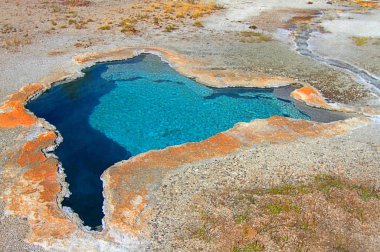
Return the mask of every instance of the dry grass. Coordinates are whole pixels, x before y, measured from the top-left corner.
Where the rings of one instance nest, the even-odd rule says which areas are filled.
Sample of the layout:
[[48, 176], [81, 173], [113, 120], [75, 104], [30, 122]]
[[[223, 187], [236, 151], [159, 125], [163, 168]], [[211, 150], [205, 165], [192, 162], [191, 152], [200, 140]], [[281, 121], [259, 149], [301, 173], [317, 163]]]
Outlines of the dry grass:
[[[178, 29], [192, 28], [188, 32], [196, 31], [193, 27], [203, 27], [201, 18], [214, 12], [222, 8], [213, 0], [151, 0], [131, 1], [121, 2], [111, 7], [97, 1], [81, 0], [65, 0], [53, 1], [41, 0], [38, 5], [31, 1], [26, 1], [23, 5], [27, 11], [27, 16], [35, 17], [43, 14], [46, 18], [41, 21], [26, 23], [22, 19], [16, 20], [12, 23], [8, 24], [0, 24], [0, 33], [3, 47], [8, 48], [16, 48], [20, 45], [29, 43], [32, 40], [23, 41], [19, 39], [11, 36], [15, 34], [28, 33], [31, 38], [37, 37], [41, 34], [47, 34], [67, 32], [74, 29], [87, 29], [97, 32], [118, 31], [128, 36], [147, 32], [150, 29], [159, 29], [165, 32], [171, 32]], [[104, 21], [112, 19], [113, 24]], [[104, 5], [105, 9], [98, 10]], [[18, 3], [14, 10], [17, 10]]]
[[99, 30], [111, 30], [111, 26], [107, 24], [105, 25], [103, 25], [99, 27]]
[[202, 28], [204, 27], [203, 23], [197, 20], [197, 22], [196, 20], [193, 24], [193, 26], [197, 27]]
[[52, 51], [48, 52], [48, 55], [51, 56], [59, 56], [64, 54], [64, 52], [62, 51]]
[[358, 46], [362, 46], [368, 43], [370, 38], [368, 37], [352, 37], [352, 39], [355, 45]]
[[198, 27], [203, 27], [203, 24], [198, 20], [194, 21], [194, 19], [198, 19], [214, 12], [222, 8], [221, 6], [217, 5], [215, 1], [185, 1], [187, 0], [171, 1], [165, 0], [159, 1], [144, 1], [134, 5], [130, 8], [133, 10], [128, 17], [136, 20], [134, 26], [138, 27], [140, 23], [157, 27], [162, 27], [164, 31], [169, 32], [187, 25], [191, 25], [193, 24]]
[[188, 231], [188, 239], [195, 239], [218, 251], [276, 251], [280, 250], [293, 251], [358, 251], [368, 249], [367, 238], [380, 236], [380, 227], [373, 223], [380, 223], [380, 195], [378, 191], [368, 185], [360, 184], [342, 177], [333, 175], [321, 174], [314, 178], [311, 182], [299, 185], [285, 184], [265, 189], [259, 188], [244, 190], [229, 190], [204, 195], [196, 203], [195, 208], [199, 215], [199, 219], [194, 221], [192, 225], [186, 227]]
[[167, 32], [171, 32], [178, 29], [178, 27], [172, 24], [169, 24], [165, 26], [165, 30], [163, 31]]
[[239, 33], [240, 39], [239, 41], [243, 43], [249, 43], [266, 42], [271, 41], [272, 39], [271, 37], [265, 34], [259, 32], [253, 31], [243, 31]]
[[215, 1], [167, 1], [164, 5], [164, 9], [165, 13], [169, 13], [171, 14], [176, 13], [176, 16], [178, 16], [181, 18], [186, 17], [190, 17], [195, 19], [211, 13], [217, 10], [222, 8], [221, 6], [217, 5]]
[[138, 33], [138, 31], [135, 26], [136, 26], [137, 20], [132, 18], [126, 18], [119, 23], [119, 27], [122, 27], [121, 32], [123, 33], [130, 34], [134, 34]]
[[2, 44], [3, 48], [5, 48], [10, 51], [17, 51], [20, 47], [31, 44], [32, 41], [31, 40], [28, 36], [16, 34], [14, 35], [12, 35], [4, 39]]
[[91, 3], [90, 2], [89, 0], [63, 0], [63, 2], [64, 4], [69, 6], [72, 7], [76, 7], [87, 6]]
[[[139, 33], [148, 27], [160, 28], [165, 32], [171, 32], [177, 29], [180, 29], [186, 25], [199, 27], [203, 27], [203, 25], [199, 19], [216, 11], [222, 8], [213, 0], [179, 0], [175, 1], [169, 0], [144, 0], [128, 6], [128, 10], [122, 9], [118, 10], [121, 14], [125, 13], [125, 18], [120, 22], [118, 26], [111, 26], [102, 24], [98, 29], [103, 30], [111, 30], [118, 27], [121, 27], [120, 31], [128, 35]], [[66, 9], [65, 18], [68, 22], [62, 25], [72, 26], [78, 29], [85, 28], [86, 21], [83, 25], [78, 25], [81, 13], [75, 11], [75, 7], [82, 6], [86, 6], [90, 3], [88, 1], [72, 0], [66, 0], [64, 4], [73, 8]]]
[[[0, 24], [1, 46], [10, 51], [15, 51], [22, 46], [31, 43], [32, 39], [39, 37], [46, 34], [56, 34], [70, 32], [70, 30], [74, 30], [88, 29], [94, 32], [106, 32], [111, 31], [115, 34], [114, 30], [120, 32], [128, 36], [147, 32], [151, 29], [159, 29], [165, 32], [171, 32], [178, 29], [188, 29], [189, 33], [195, 31], [194, 27], [203, 27], [201, 18], [214, 12], [222, 8], [216, 4], [214, 0], [147, 0], [122, 2], [110, 7], [103, 3], [97, 1], [81, 0], [66, 0], [52, 1], [42, 0], [37, 3], [30, 1], [12, 3], [17, 18], [13, 19], [11, 23]], [[33, 20], [40, 16], [46, 17], [35, 22], [25, 22], [26, 18], [18, 17], [19, 5], [22, 5], [26, 10], [27, 19]], [[114, 23], [108, 23], [109, 19]], [[22, 37], [27, 34], [29, 37]], [[104, 7], [105, 9], [98, 9]]]
[[17, 32], [17, 30], [13, 25], [7, 24], [5, 24], [1, 26], [0, 31], [3, 34], [7, 34]]

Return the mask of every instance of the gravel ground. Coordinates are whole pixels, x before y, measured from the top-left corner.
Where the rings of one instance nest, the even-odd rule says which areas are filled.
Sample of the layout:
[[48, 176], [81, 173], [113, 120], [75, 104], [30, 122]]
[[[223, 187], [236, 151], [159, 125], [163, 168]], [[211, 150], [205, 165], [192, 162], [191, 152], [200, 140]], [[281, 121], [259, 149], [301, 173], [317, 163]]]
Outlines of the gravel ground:
[[41, 247], [25, 243], [23, 240], [26, 236], [28, 232], [29, 228], [26, 221], [13, 217], [5, 217], [1, 205], [0, 206], [0, 250], [6, 252], [37, 251], [35, 252], [45, 251]]
[[[243, 69], [266, 74], [290, 77], [314, 85], [329, 99], [334, 101], [350, 103], [361, 100], [367, 91], [348, 74], [328, 67], [312, 60], [304, 57], [289, 49], [289, 44], [274, 40], [269, 42], [255, 43], [242, 43], [238, 30], [249, 30], [250, 22], [235, 19], [238, 12], [247, 9], [247, 3], [237, 1], [232, 9], [221, 10], [219, 14], [205, 19], [205, 28], [201, 29], [190, 26], [185, 26], [178, 30], [169, 33], [146, 26], [141, 34], [127, 36], [115, 28], [108, 31], [99, 31], [97, 22], [88, 24], [88, 28], [79, 30], [68, 28], [51, 31], [49, 26], [50, 22], [42, 19], [42, 14], [48, 15], [52, 13], [43, 13], [44, 9], [33, 8], [26, 5], [25, 9], [36, 15], [29, 15], [30, 23], [25, 23], [24, 19], [19, 20], [22, 24], [20, 30], [31, 30], [32, 41], [30, 45], [19, 47], [15, 51], [4, 48], [0, 48], [1, 57], [0, 66], [3, 70], [0, 80], [0, 101], [4, 100], [5, 96], [16, 91], [24, 85], [40, 81], [49, 74], [73, 68], [71, 59], [74, 55], [91, 51], [106, 51], [111, 49], [129, 46], [151, 46], [160, 47], [177, 51], [191, 57], [204, 59], [210, 62], [209, 68]], [[105, 19], [119, 20], [126, 16], [125, 12], [114, 11], [124, 5], [119, 2], [100, 1], [88, 7], [81, 7], [77, 12], [84, 16], [96, 13]], [[15, 12], [14, 16], [19, 17], [20, 13], [16, 6], [10, 6], [1, 10], [4, 15], [0, 23], [10, 23], [9, 13]], [[249, 20], [249, 16], [258, 15], [260, 8], [256, 7], [246, 10], [243, 20]], [[263, 10], [267, 10], [278, 4], [276, 0], [266, 4]], [[365, 55], [371, 55], [370, 50], [366, 54], [360, 55], [364, 59], [374, 61], [378, 60]], [[41, 22], [37, 29], [27, 26], [37, 22]], [[294, 3], [288, 6], [281, 4], [279, 8], [294, 7]], [[239, 28], [236, 30], [229, 30], [230, 26]], [[320, 5], [312, 5], [314, 9]], [[219, 27], [217, 30], [214, 24]]]
[[[26, 220], [4, 215], [3, 207], [1, 200], [0, 203], [0, 252], [36, 251], [43, 251], [42, 248], [25, 243], [23, 240], [26, 236], [29, 228]], [[12, 130], [0, 130], [0, 139], [3, 139], [0, 142], [0, 190], [2, 190], [6, 183], [2, 182], [1, 176], [4, 165], [6, 161], [5, 154], [11, 151], [13, 147], [11, 143], [14, 141], [21, 132], [20, 128]]]
[[[236, 20], [236, 16], [244, 9], [244, 18], [249, 19], [250, 15], [258, 15], [258, 8], [247, 8], [247, 1], [235, 1], [233, 11], [226, 16], [221, 12], [219, 16], [208, 18], [203, 29], [188, 27], [169, 33], [147, 27], [145, 31], [138, 35], [124, 36], [119, 30], [99, 31], [97, 22], [90, 24], [88, 29], [78, 30], [70, 28], [50, 32], [50, 13], [38, 7], [41, 1], [26, 1], [22, 7], [16, 6], [16, 2], [8, 1], [0, 4], [0, 25], [12, 23], [24, 32], [28, 31], [32, 43], [10, 50], [1, 46], [0, 102], [23, 86], [43, 80], [45, 76], [64, 71], [77, 71], [71, 60], [77, 54], [94, 51], [104, 51], [127, 46], [154, 46], [177, 51], [191, 57], [204, 59], [209, 62], [208, 68], [242, 69], [256, 72], [289, 77], [315, 85], [329, 100], [347, 103], [366, 102], [363, 98], [367, 91], [354, 81], [351, 76], [301, 56], [289, 48], [289, 44], [276, 40], [260, 43], [241, 43], [238, 31], [248, 29], [250, 22]], [[151, 220], [151, 229], [154, 240], [153, 247], [157, 250], [171, 250], [180, 246], [184, 251], [188, 245], [178, 240], [183, 224], [191, 221], [191, 207], [192, 197], [201, 191], [236, 186], [267, 185], [278, 182], [283, 179], [296, 180], [300, 177], [323, 171], [345, 172], [349, 177], [374, 179], [378, 184], [380, 180], [378, 169], [380, 167], [379, 144], [380, 125], [374, 125], [367, 128], [358, 129], [350, 135], [331, 139], [301, 139], [290, 144], [260, 145], [221, 159], [208, 161], [181, 168], [163, 181], [161, 189], [152, 196], [153, 207], [158, 216]], [[10, 217], [5, 217], [0, 204], [0, 251], [40, 251], [40, 249], [22, 242], [28, 228], [25, 221]], [[118, 20], [126, 16], [125, 12], [119, 10], [127, 1], [93, 1], [94, 5], [78, 9], [86, 16], [99, 17], [100, 23], [104, 19]], [[14, 140], [22, 129], [10, 130], [0, 129], [0, 149], [2, 158], [5, 151], [11, 151]], [[358, 61], [374, 65], [378, 62], [378, 58], [370, 56], [376, 45], [367, 45], [366, 49], [356, 55]], [[265, 11], [279, 1], [266, 1]], [[296, 3], [280, 7], [283, 8], [297, 7]], [[5, 161], [3, 157], [0, 161], [0, 174]], [[324, 1], [315, 1], [322, 6]], [[300, 1], [304, 7], [306, 1]], [[2, 34], [2, 40], [8, 35]], [[341, 56], [346, 53], [340, 50]], [[23, 13], [29, 13], [26, 17]]]
[[[305, 180], [311, 175], [331, 172], [335, 174], [339, 174], [362, 181], [372, 181], [380, 188], [380, 175], [379, 171], [380, 163], [380, 138], [373, 138], [374, 134], [380, 135], [380, 128], [378, 124], [355, 130], [351, 134], [329, 139], [300, 139], [294, 142], [285, 144], [272, 144], [258, 145], [224, 158], [206, 161], [196, 164], [185, 166], [174, 172], [163, 181], [160, 189], [151, 196], [155, 203], [151, 206], [157, 214], [150, 222], [149, 226], [153, 237], [153, 248], [157, 251], [197, 251], [201, 248], [205, 251], [213, 251], [209, 244], [198, 241], [191, 241], [184, 239], [188, 230], [183, 229], [200, 217], [194, 210], [201, 192], [220, 191], [227, 189], [238, 189], [273, 186], [282, 182], [296, 182]], [[377, 248], [372, 248], [367, 251], [375, 251]]]
[[[354, 14], [348, 15], [343, 13], [339, 15], [337, 19], [324, 21], [321, 25], [327, 31], [326, 33], [318, 34], [311, 39], [311, 43], [314, 51], [321, 55], [345, 61], [360, 67], [377, 76], [380, 77], [380, 67], [379, 63], [380, 59], [380, 10], [378, 9], [362, 14]], [[368, 41], [362, 45], [356, 45], [352, 37], [359, 37], [368, 38]], [[366, 58], [362, 56], [366, 54]]]

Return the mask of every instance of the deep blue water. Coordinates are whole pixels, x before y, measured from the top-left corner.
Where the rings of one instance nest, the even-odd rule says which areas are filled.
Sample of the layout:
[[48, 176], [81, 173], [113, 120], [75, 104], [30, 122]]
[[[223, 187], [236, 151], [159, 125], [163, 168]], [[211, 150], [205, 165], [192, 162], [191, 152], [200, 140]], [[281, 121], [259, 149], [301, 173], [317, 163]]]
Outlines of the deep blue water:
[[297, 110], [292, 102], [277, 98], [271, 89], [219, 89], [209, 88], [179, 74], [155, 55], [141, 55], [126, 61], [99, 64], [84, 70], [85, 77], [67, 83], [55, 86], [34, 100], [28, 103], [27, 108], [40, 117], [44, 118], [58, 129], [64, 139], [55, 152], [64, 168], [72, 195], [61, 203], [72, 208], [80, 217], [85, 225], [95, 228], [101, 225], [103, 200], [100, 176], [105, 169], [117, 162], [146, 151], [193, 141], [200, 141], [232, 127], [236, 122], [247, 122], [257, 118], [266, 118], [276, 115], [298, 118], [310, 119], [307, 115]]

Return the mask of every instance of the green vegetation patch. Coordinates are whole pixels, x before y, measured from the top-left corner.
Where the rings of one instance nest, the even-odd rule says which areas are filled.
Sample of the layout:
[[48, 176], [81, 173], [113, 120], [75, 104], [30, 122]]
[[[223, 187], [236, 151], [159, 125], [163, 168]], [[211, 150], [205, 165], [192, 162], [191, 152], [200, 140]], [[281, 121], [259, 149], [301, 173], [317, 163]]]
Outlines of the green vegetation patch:
[[352, 39], [355, 45], [360, 46], [366, 45], [369, 41], [371, 39], [368, 37], [359, 37], [356, 36], [352, 37]]
[[255, 31], [243, 31], [239, 33], [240, 38], [240, 42], [245, 43], [266, 42], [271, 41], [272, 39], [272, 37], [263, 33]]
[[352, 180], [336, 174], [319, 174], [302, 183], [285, 183], [265, 188], [253, 188], [241, 190], [226, 189], [226, 191], [210, 192], [203, 196], [203, 201], [197, 203], [193, 210], [199, 213], [199, 224], [191, 229], [190, 238], [204, 241], [216, 251], [227, 248], [231, 251], [260, 251], [264, 249], [271, 251], [277, 251], [285, 247], [290, 251], [311, 251], [315, 250], [328, 251], [346, 251], [356, 251], [362, 248], [363, 240], [354, 239], [367, 239], [364, 237], [352, 238], [352, 229], [346, 227], [348, 222], [355, 226], [355, 232], [366, 234], [373, 231], [369, 229], [371, 223], [380, 222], [380, 211], [373, 211], [380, 208], [380, 192], [368, 182], [364, 183]]
[[109, 25], [102, 25], [104, 26], [100, 26], [99, 29], [102, 30], [110, 30], [111, 28], [111, 26]]
[[197, 27], [202, 28], [204, 27], [203, 23], [200, 21], [195, 21], [193, 24], [193, 26]]
[[248, 252], [263, 251], [264, 247], [263, 244], [260, 243], [256, 241], [254, 242], [250, 242], [243, 246], [239, 247], [233, 247], [231, 250], [231, 252]]

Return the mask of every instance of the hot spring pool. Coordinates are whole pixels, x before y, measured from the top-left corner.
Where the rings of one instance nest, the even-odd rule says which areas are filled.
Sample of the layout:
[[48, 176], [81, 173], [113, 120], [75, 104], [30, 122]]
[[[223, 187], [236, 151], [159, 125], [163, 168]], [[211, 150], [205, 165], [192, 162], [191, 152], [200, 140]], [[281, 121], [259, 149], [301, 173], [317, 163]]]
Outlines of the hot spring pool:
[[267, 118], [277, 115], [295, 118], [310, 119], [308, 115], [298, 110], [291, 101], [278, 98], [272, 89], [245, 89], [241, 88], [221, 89], [209, 88], [179, 74], [155, 55], [141, 55], [126, 61], [101, 63], [84, 70], [85, 77], [55, 86], [37, 98], [28, 103], [27, 108], [39, 117], [44, 118], [56, 127], [63, 137], [63, 141], [55, 152], [64, 168], [72, 195], [61, 203], [73, 209], [83, 221], [85, 225], [95, 229], [100, 226], [103, 215], [102, 208], [103, 203], [101, 175], [104, 170], [117, 162], [146, 151], [189, 142], [200, 141], [232, 127], [236, 122], [247, 122], [257, 118]]

